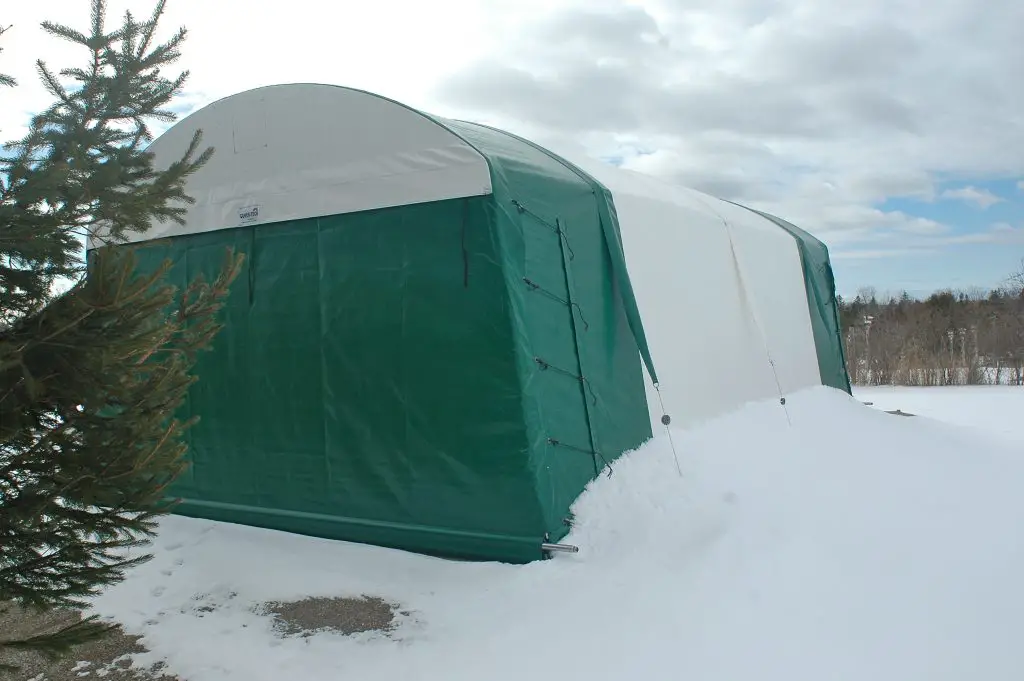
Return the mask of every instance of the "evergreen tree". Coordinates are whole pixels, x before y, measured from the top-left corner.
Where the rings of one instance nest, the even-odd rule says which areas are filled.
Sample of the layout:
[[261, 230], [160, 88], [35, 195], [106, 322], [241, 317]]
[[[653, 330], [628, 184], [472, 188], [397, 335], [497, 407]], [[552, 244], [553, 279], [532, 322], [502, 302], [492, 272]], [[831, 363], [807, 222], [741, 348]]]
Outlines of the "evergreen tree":
[[[185, 156], [165, 170], [154, 169], [145, 145], [152, 139], [149, 123], [176, 118], [166, 107], [186, 83], [187, 72], [169, 80], [163, 73], [179, 56], [185, 30], [158, 44], [154, 35], [166, 1], [159, 0], [149, 20], [138, 21], [128, 12], [117, 30], [105, 29], [105, 0], [92, 0], [92, 20], [89, 32], [47, 22], [42, 25], [49, 34], [83, 47], [88, 54], [84, 67], [66, 69], [56, 74], [40, 60], [36, 69], [55, 102], [31, 120], [26, 134], [0, 155], [0, 608], [13, 604], [38, 610], [84, 606], [91, 595], [123, 578], [126, 570], [150, 557], [140, 553], [153, 534], [157, 519], [171, 509], [165, 490], [184, 468], [184, 431], [192, 424], [174, 418], [193, 377], [195, 354], [207, 346], [219, 330], [218, 311], [241, 264], [241, 257], [227, 251], [223, 270], [212, 283], [197, 279], [183, 292], [164, 284], [168, 264], [145, 277], [136, 271], [135, 244], [125, 244], [127, 234], [146, 231], [155, 220], [183, 221], [186, 179], [211, 157], [197, 134]], [[0, 648], [36, 649], [53, 656], [104, 633], [108, 627], [90, 618], [75, 626], [27, 640], [0, 640]], [[82, 256], [85, 237], [99, 240], [87, 259]], [[60, 280], [70, 283], [70, 290], [55, 296], [53, 288]]]

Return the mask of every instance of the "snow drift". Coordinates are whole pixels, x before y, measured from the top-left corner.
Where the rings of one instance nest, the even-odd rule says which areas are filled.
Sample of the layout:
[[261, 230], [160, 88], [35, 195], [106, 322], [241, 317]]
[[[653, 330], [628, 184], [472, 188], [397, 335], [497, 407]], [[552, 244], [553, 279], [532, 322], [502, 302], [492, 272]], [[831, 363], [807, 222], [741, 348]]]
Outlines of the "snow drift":
[[[576, 505], [577, 524], [567, 541], [580, 545], [581, 553], [520, 567], [452, 562], [381, 549], [181, 518], [165, 520], [153, 559], [95, 602], [97, 611], [120, 622], [151, 651], [136, 663], [167, 662], [167, 670], [188, 681], [385, 679], [504, 680], [537, 679], [743, 681], [872, 681], [1017, 680], [1024, 674], [1019, 628], [1024, 609], [1023, 469], [1019, 449], [940, 422], [886, 415], [830, 388], [815, 388], [790, 396], [785, 409], [777, 400], [755, 403], [695, 430], [673, 432], [684, 475], [678, 474], [665, 436], [618, 461], [611, 476], [598, 479]], [[397, 602], [406, 613], [393, 633], [346, 636], [325, 632], [306, 637], [283, 637], [253, 608], [262, 602], [312, 596], [365, 596]]]

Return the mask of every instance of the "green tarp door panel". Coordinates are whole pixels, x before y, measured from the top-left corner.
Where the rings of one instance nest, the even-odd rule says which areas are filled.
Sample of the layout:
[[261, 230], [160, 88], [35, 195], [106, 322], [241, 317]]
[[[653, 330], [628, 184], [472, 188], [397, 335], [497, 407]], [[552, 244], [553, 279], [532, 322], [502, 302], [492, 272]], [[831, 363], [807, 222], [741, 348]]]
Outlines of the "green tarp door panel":
[[585, 375], [580, 363], [579, 343], [587, 342], [577, 330], [586, 314], [575, 306], [571, 289], [573, 246], [560, 231], [562, 218], [552, 215], [553, 207], [533, 194], [531, 207], [514, 213], [518, 218], [516, 228], [523, 236], [525, 257], [521, 265], [521, 316], [526, 333], [521, 351], [532, 359], [523, 392], [534, 409], [528, 416], [538, 437], [530, 461], [536, 472], [537, 495], [544, 510], [546, 527], [553, 537], [564, 531], [568, 506], [604, 465], [596, 461], [587, 396], [593, 390], [582, 379]]
[[180, 513], [447, 555], [515, 561], [538, 559], [545, 526], [530, 465], [507, 291], [491, 228], [488, 196], [180, 237], [152, 253], [153, 261], [168, 254], [180, 263], [174, 273], [179, 286], [199, 272], [215, 275], [227, 245], [249, 253], [249, 268], [235, 282], [225, 313], [226, 328], [198, 366], [200, 381], [189, 394], [188, 409], [203, 419], [190, 435], [193, 469], [171, 490], [185, 499]]
[[[612, 253], [620, 253], [616, 224], [605, 225], [601, 213], [612, 214], [602, 187], [547, 151], [506, 133], [478, 125], [458, 123], [451, 126], [486, 154], [491, 165], [497, 225], [515, 319], [520, 320], [517, 340], [522, 361], [524, 403], [532, 440], [532, 462], [537, 474], [537, 491], [552, 540], [559, 540], [568, 530], [565, 520], [574, 501], [595, 475], [595, 462], [600, 469], [627, 450], [635, 448], [652, 435], [639, 348], [625, 310], [632, 293], [619, 280]], [[537, 363], [538, 358], [551, 365], [546, 369]]]
[[332, 475], [331, 504], [360, 516], [392, 521], [539, 539], [541, 524], [525, 456], [526, 442], [504, 279], [496, 259], [486, 207], [489, 197], [426, 204], [320, 219], [320, 238], [325, 379], [325, 431]]

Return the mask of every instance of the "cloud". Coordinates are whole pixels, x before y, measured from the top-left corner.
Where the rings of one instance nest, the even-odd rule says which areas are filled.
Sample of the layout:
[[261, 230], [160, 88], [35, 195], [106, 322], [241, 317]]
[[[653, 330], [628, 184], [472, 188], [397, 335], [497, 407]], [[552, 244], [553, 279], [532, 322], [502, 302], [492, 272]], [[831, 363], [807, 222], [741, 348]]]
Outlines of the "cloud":
[[[1024, 24], [1024, 5], [1014, 0], [998, 0], [983, 13], [967, 0], [952, 0], [939, 6], [922, 0], [870, 1], [841, 7], [809, 0], [695, 0], [684, 5], [632, 2], [630, 7], [578, 4], [508, 28], [509, 46], [471, 63], [440, 83], [434, 95], [465, 117], [475, 116], [546, 139], [573, 138], [606, 156], [623, 157], [623, 165], [785, 216], [835, 244], [886, 238], [887, 233], [910, 233], [935, 240], [949, 235], [948, 225], [878, 208], [887, 198], [936, 199], [936, 184], [948, 178], [1022, 176], [1024, 167], [1024, 88], [1024, 45], [1016, 28]], [[972, 186], [944, 196], [990, 206], [996, 197]]]
[[[822, 237], [834, 251], [869, 253], [956, 247], [965, 229], [931, 209], [932, 220], [886, 208], [890, 199], [937, 200], [948, 185], [983, 187], [983, 180], [1008, 177], [1024, 187], [1024, 42], [1019, 37], [1024, 5], [1016, 0], [992, 0], [981, 13], [969, 0], [865, 0], [859, 3], [823, 3], [816, 0], [627, 0], [450, 0], [442, 17], [430, 3], [384, 0], [327, 7], [312, 0], [292, 0], [254, 13], [246, 0], [199, 3], [175, 0], [169, 3], [163, 38], [181, 24], [190, 30], [178, 68], [191, 70], [188, 94], [175, 106], [182, 113], [239, 90], [277, 82], [326, 82], [367, 89], [441, 115], [473, 119], [511, 129], [550, 146], [577, 143], [589, 153], [788, 218]], [[51, 0], [9, 4], [0, 20], [15, 27], [3, 36], [0, 70], [18, 76], [21, 87], [1, 92], [0, 140], [13, 138], [30, 113], [49, 102], [34, 71], [34, 58], [43, 57], [55, 68], [81, 64], [83, 53], [43, 34], [38, 22], [55, 18], [87, 29], [89, 9], [79, 0]], [[134, 0], [109, 0], [111, 26], [117, 22]], [[275, 34], [275, 51], [252, 37]], [[977, 239], [996, 239], [984, 230]]]
[[989, 237], [989, 242], [992, 243], [1012, 245], [1024, 245], [1024, 225], [1016, 226], [1003, 222], [997, 222], [990, 226], [990, 228], [981, 234]]
[[835, 260], [867, 260], [901, 258], [934, 254], [938, 252], [936, 248], [903, 248], [901, 249], [875, 250], [838, 250], [831, 253], [830, 257]]
[[1024, 191], [1024, 180], [1020, 180], [1017, 184], [1017, 189], [1021, 191]]
[[1005, 222], [998, 222], [981, 231], [941, 236], [930, 241], [936, 246], [950, 246], [976, 244], [994, 244], [1013, 245], [1024, 244], [1024, 226], [1014, 226]]
[[973, 203], [984, 209], [1005, 200], [986, 189], [981, 189], [971, 186], [967, 186], [957, 189], [950, 189], [942, 192], [941, 197], [946, 199], [961, 200], [966, 202]]
[[[417, 107], [430, 107], [424, 96], [441, 75], [452, 72], [466, 60], [480, 57], [491, 47], [506, 18], [536, 11], [527, 0], [446, 0], [443, 13], [433, 4], [400, 0], [325, 4], [316, 0], [293, 0], [261, 6], [260, 12], [252, 11], [252, 0], [217, 0], [213, 2], [170, 0], [161, 24], [160, 41], [170, 38], [181, 25], [189, 30], [180, 59], [166, 71], [175, 74], [189, 69], [188, 89], [202, 94], [201, 105], [239, 91], [272, 83], [303, 82], [331, 83], [370, 90]], [[54, 69], [87, 65], [88, 52], [44, 33], [39, 23], [51, 19], [88, 32], [91, 4], [82, 0], [46, 0], [42, 2], [3, 2], [0, 8], [0, 25], [14, 27], [1, 38], [0, 71], [19, 78], [17, 90], [0, 89], [0, 140], [18, 135], [29, 114], [51, 102], [35, 71], [35, 58], [43, 58]], [[108, 0], [107, 30], [117, 28], [129, 8], [139, 21], [148, 17], [157, 0]], [[258, 36], [276, 35], [275, 50], [269, 51]]]

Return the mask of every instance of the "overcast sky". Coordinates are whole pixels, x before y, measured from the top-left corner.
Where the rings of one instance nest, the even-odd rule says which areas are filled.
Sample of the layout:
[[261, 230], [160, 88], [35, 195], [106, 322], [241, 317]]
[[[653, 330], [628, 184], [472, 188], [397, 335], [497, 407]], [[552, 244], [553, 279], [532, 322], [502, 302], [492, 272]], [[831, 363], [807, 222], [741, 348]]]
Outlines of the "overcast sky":
[[[832, 251], [841, 292], [850, 293], [865, 285], [923, 293], [942, 286], [995, 286], [1024, 255], [1024, 1], [866, 0], [851, 4], [816, 0], [694, 0], [690, 1], [458, 0], [430, 3], [397, 0], [333, 3], [305, 0], [263, 4], [247, 0], [170, 0], [164, 28], [189, 27], [182, 65], [193, 72], [181, 111], [249, 87], [282, 82], [325, 82], [369, 89], [431, 112], [495, 124], [548, 143], [583, 143], [593, 155], [781, 215], [824, 239]], [[32, 69], [39, 56], [58, 67], [83, 59], [37, 28], [44, 18], [88, 28], [89, 0], [48, 0], [0, 7], [0, 25], [14, 25], [1, 40], [0, 70], [19, 77], [21, 88], [1, 93], [0, 139], [14, 137], [30, 112], [46, 104]], [[141, 16], [151, 11], [151, 0], [109, 1], [112, 22], [128, 6]]]

